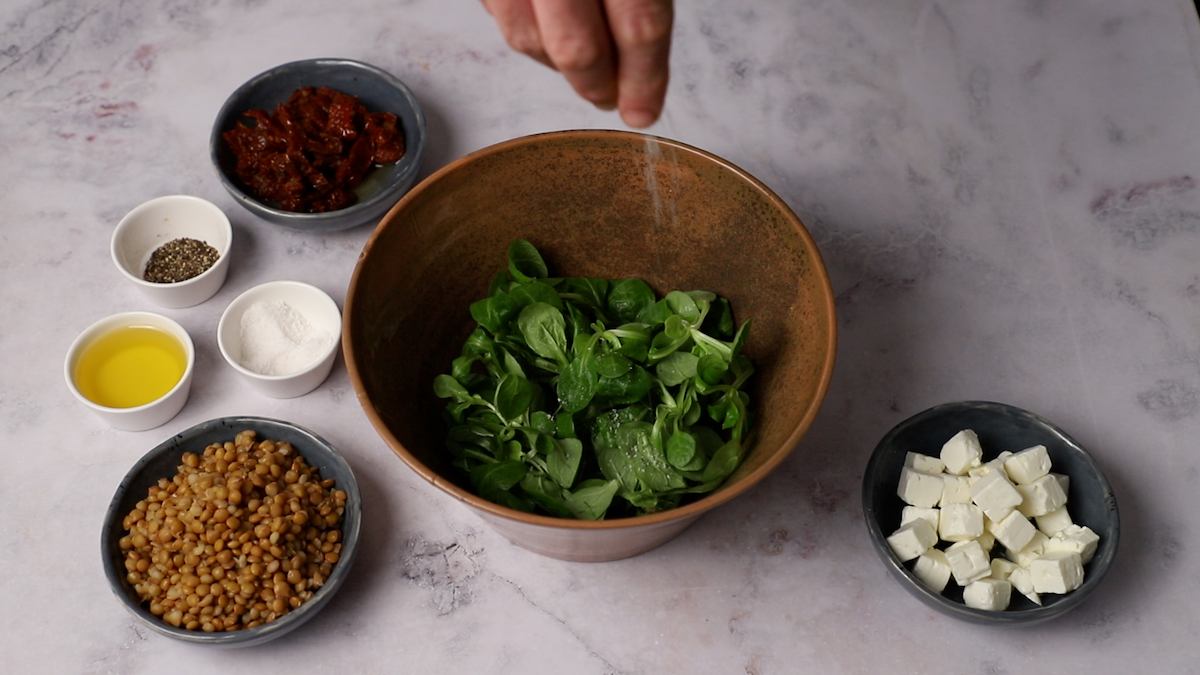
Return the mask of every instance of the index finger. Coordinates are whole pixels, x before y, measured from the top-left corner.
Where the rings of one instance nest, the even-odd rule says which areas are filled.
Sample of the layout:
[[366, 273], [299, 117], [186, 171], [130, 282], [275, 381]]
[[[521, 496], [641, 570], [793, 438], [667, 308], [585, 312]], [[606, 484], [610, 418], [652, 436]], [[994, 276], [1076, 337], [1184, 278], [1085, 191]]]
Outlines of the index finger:
[[668, 0], [604, 0], [608, 22], [617, 50], [617, 71], [618, 105], [622, 118], [632, 127], [645, 127], [653, 123], [661, 112], [668, 82], [670, 41], [673, 18], [672, 2]]

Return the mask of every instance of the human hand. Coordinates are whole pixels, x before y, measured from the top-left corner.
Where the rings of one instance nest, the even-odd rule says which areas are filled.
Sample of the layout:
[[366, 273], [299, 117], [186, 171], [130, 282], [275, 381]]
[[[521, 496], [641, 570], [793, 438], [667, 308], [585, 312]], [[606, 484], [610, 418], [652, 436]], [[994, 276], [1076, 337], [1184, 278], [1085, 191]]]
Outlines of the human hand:
[[496, 20], [508, 44], [514, 49], [562, 73], [578, 94], [603, 110], [617, 108], [626, 124], [637, 129], [655, 122], [661, 112], [668, 80], [668, 61], [673, 15], [672, 0], [483, 0], [483, 4]]

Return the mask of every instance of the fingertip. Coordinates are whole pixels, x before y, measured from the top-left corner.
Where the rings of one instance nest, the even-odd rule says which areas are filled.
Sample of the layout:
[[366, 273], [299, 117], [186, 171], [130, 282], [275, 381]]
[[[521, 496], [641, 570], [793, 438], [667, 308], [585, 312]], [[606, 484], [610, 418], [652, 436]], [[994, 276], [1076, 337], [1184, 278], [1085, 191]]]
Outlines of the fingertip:
[[578, 92], [578, 93], [595, 106], [603, 110], [615, 110], [618, 106], [618, 98], [615, 83], [607, 86], [602, 85], [592, 89]]
[[578, 95], [598, 108], [610, 110], [616, 109], [620, 102], [615, 73], [605, 73], [599, 68], [587, 73], [563, 70], [560, 66], [559, 70], [564, 73]]
[[649, 127], [657, 121], [658, 117], [658, 113], [643, 109], [624, 109], [620, 113], [623, 121], [630, 127], [639, 129]]

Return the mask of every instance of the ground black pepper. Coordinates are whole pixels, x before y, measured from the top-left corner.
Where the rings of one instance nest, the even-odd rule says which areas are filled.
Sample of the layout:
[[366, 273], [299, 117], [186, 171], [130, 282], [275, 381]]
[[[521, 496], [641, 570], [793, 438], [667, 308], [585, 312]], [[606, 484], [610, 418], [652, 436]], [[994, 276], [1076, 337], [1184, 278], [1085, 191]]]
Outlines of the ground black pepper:
[[165, 243], [152, 253], [143, 275], [144, 280], [155, 283], [176, 283], [198, 276], [214, 265], [220, 257], [220, 253], [213, 247], [204, 241], [188, 238], [178, 238]]

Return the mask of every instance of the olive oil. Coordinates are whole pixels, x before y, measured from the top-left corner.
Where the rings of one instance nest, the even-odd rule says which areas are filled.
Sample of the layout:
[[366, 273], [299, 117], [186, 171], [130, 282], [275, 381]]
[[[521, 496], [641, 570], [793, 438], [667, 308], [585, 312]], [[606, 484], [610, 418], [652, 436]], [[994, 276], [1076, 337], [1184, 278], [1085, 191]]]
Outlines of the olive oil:
[[73, 375], [76, 386], [85, 397], [99, 405], [114, 408], [130, 408], [147, 404], [165, 395], [180, 381], [185, 372], [187, 359], [183, 343], [165, 331], [151, 326], [128, 326], [114, 329], [100, 335], [84, 346], [75, 365]]

